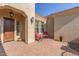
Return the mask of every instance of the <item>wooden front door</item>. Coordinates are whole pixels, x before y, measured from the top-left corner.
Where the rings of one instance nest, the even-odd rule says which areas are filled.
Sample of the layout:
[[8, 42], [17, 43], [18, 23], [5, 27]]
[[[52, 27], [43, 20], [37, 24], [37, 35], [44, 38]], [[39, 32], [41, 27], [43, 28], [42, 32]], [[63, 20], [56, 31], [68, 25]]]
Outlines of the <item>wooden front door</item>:
[[14, 40], [14, 19], [6, 18], [4, 18], [4, 42], [10, 41]]

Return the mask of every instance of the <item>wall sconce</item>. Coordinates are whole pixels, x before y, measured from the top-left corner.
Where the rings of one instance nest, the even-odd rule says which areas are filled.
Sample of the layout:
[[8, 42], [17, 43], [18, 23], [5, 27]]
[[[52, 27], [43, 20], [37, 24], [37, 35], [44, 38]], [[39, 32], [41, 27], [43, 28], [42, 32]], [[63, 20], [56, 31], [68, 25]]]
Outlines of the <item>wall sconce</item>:
[[31, 25], [34, 21], [34, 17], [32, 17], [31, 20]]
[[14, 14], [11, 10], [9, 13], [11, 18], [12, 16], [13, 18]]

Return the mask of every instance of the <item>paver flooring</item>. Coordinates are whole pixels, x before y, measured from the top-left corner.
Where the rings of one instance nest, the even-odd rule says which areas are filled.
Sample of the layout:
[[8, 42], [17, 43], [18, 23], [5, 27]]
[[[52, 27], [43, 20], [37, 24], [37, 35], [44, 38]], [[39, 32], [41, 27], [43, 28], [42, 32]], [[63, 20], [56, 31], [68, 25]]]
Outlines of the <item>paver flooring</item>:
[[[35, 41], [36, 42], [30, 43], [30, 44], [27, 44], [25, 42], [19, 41], [17, 42], [17, 41], [6, 42], [6, 43], [1, 44], [2, 48], [0, 48], [1, 51], [1, 49], [4, 50], [4, 52], [3, 51], [4, 55], [7, 55], [7, 56], [76, 56], [76, 55], [79, 55], [78, 52], [75, 51], [71, 49], [68, 47], [68, 44], [66, 42], [58, 42], [58, 41], [55, 41], [53, 39], [48, 39], [48, 38], [43, 39], [42, 41]], [[2, 53], [2, 52], [0, 54]], [[4, 52], [5, 52], [5, 53]]]

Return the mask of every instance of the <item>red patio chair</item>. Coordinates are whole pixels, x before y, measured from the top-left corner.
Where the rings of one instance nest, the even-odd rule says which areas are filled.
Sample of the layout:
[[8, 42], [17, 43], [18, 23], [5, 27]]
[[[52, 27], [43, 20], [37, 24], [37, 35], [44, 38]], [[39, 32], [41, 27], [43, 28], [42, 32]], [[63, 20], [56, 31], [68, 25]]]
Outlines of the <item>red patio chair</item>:
[[35, 32], [35, 38], [37, 41], [42, 40], [42, 34], [38, 33], [40, 32]]
[[44, 32], [43, 35], [43, 37], [48, 37], [48, 32]]

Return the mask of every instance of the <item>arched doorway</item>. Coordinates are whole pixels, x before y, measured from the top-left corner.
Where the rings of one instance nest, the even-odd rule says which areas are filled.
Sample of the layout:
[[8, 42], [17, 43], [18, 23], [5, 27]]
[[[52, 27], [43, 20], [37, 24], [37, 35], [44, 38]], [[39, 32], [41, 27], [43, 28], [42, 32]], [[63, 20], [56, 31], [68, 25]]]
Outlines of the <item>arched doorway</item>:
[[[27, 17], [24, 13], [24, 12], [20, 10], [10, 6], [0, 6], [0, 17], [1, 23], [0, 21], [1, 25], [1, 29], [0, 33], [1, 31], [0, 35], [1, 33], [0, 37], [1, 35], [1, 40], [2, 42], [6, 42], [16, 40], [21, 40], [25, 41], [25, 18]], [[10, 13], [11, 11], [13, 14], [13, 15]]]

